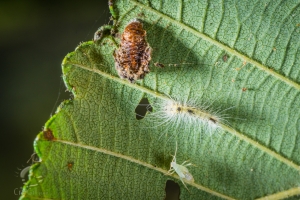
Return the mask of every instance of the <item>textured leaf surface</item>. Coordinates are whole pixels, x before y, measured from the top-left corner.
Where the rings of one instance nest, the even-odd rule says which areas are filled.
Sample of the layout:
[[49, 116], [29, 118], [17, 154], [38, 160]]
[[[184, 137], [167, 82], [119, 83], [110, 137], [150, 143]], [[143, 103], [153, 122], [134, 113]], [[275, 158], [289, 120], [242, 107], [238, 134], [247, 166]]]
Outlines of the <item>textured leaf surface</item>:
[[[139, 1], [116, 1], [114, 6], [119, 15], [118, 29], [120, 34], [128, 22], [135, 18], [139, 18], [143, 21], [149, 43], [153, 49], [152, 62], [180, 64], [163, 68], [151, 67], [151, 73], [142, 81], [132, 84], [119, 78], [114, 68], [113, 52], [117, 47], [112, 38], [107, 36], [101, 43], [86, 42], [80, 45], [74, 52], [67, 55], [63, 62], [63, 73], [66, 86], [74, 95], [74, 99], [63, 103], [53, 117], [46, 124], [44, 132], [39, 134], [35, 142], [35, 148], [42, 161], [32, 168], [29, 182], [24, 188], [22, 199], [163, 199], [165, 195], [165, 184], [167, 180], [174, 180], [180, 184], [180, 199], [251, 199], [264, 197], [270, 195], [270, 199], [278, 199], [299, 194], [300, 176], [300, 97], [299, 93], [300, 87], [300, 49], [300, 0], [290, 1], [173, 1]], [[176, 127], [169, 124], [154, 127], [153, 120], [148, 114], [143, 120], [136, 120], [135, 109], [143, 97], [148, 98], [153, 107], [153, 113], [161, 111], [154, 105], [171, 97], [183, 100], [194, 99], [201, 103], [210, 103], [213, 108], [233, 108], [225, 111], [229, 117], [227, 125], [221, 125], [225, 130], [211, 136], [202, 129], [196, 130], [192, 128], [195, 124], [183, 123]], [[187, 184], [190, 194], [184, 187], [177, 176], [167, 174], [175, 149], [175, 141], [178, 141], [177, 163], [188, 160], [198, 167], [188, 167], [195, 180], [194, 184]], [[181, 63], [193, 63], [188, 65], [180, 65]]]

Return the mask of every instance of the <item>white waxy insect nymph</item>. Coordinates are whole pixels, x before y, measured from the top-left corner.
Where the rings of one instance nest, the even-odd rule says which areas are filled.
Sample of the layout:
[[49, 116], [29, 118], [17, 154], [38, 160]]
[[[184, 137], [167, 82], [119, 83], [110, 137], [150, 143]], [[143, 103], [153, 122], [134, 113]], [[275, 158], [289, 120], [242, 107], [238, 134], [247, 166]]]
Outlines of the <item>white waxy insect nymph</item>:
[[168, 173], [173, 174], [175, 171], [179, 177], [181, 181], [184, 185], [187, 190], [189, 191], [187, 187], [184, 182], [184, 180], [188, 182], [193, 183], [194, 181], [194, 179], [191, 173], [188, 171], [187, 166], [194, 165], [191, 163], [187, 163], [187, 161], [184, 161], [181, 165], [176, 163], [177, 144], [177, 140], [176, 143], [176, 148], [175, 153], [172, 160], [170, 164], [170, 171], [169, 169]]

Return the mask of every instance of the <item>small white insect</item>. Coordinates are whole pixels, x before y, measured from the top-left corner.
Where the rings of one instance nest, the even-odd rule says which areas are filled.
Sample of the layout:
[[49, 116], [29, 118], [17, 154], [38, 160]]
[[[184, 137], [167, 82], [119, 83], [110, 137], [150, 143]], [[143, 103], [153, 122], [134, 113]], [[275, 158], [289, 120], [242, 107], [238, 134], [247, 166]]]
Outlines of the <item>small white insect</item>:
[[169, 174], [173, 174], [175, 171], [179, 177], [181, 181], [184, 185], [187, 190], [189, 191], [183, 180], [187, 181], [188, 182], [193, 183], [194, 181], [194, 179], [191, 173], [190, 174], [187, 168], [187, 166], [189, 166], [194, 165], [191, 163], [187, 163], [187, 161], [184, 161], [181, 165], [176, 163], [177, 144], [177, 140], [176, 142], [176, 146], [175, 155], [174, 155], [172, 160], [170, 164], [170, 170], [168, 172]]

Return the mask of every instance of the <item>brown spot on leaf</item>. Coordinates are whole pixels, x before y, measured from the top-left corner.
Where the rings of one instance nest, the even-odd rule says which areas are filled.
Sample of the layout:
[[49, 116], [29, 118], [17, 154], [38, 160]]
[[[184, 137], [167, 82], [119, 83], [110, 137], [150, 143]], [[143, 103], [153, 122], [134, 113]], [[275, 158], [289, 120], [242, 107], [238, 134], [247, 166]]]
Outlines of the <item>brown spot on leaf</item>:
[[53, 134], [52, 129], [51, 131], [48, 127], [47, 129], [43, 130], [43, 135], [46, 140], [50, 141], [55, 140], [55, 138]]
[[71, 171], [73, 167], [74, 163], [75, 162], [69, 161], [67, 164], [68, 170]]
[[223, 57], [223, 61], [226, 62], [227, 62], [227, 61], [229, 57], [226, 53]]

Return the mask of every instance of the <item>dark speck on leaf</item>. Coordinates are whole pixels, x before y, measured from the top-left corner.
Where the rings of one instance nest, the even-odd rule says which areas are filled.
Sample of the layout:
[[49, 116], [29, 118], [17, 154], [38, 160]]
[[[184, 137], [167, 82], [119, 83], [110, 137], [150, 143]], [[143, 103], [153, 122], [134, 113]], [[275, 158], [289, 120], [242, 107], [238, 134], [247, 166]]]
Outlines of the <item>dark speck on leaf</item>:
[[213, 122], [214, 123], [218, 122], [217, 121], [216, 119], [210, 117], [209, 120]]
[[188, 113], [193, 114], [194, 114], [194, 111], [193, 111], [189, 109], [188, 108]]
[[226, 53], [223, 57], [223, 61], [226, 62], [227, 62], [227, 61], [229, 57]]
[[70, 160], [67, 164], [68, 170], [70, 170], [71, 171], [73, 167], [74, 163], [75, 162], [70, 162]]
[[43, 131], [43, 135], [46, 140], [51, 141], [55, 139], [55, 138], [52, 131], [48, 128], [44, 130]]

